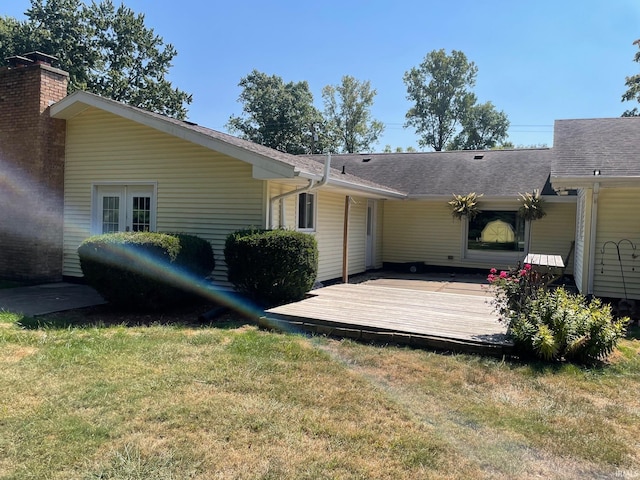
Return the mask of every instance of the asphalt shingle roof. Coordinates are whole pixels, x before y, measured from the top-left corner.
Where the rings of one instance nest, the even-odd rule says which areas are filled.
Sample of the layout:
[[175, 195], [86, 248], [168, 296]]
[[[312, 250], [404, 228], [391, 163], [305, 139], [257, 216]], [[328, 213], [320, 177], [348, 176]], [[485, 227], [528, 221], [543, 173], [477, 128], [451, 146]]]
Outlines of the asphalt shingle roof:
[[555, 120], [552, 173], [553, 177], [593, 177], [593, 170], [600, 170], [600, 176], [608, 177], [640, 176], [640, 117]]
[[[407, 193], [411, 196], [464, 194], [472, 192], [493, 197], [517, 197], [519, 193], [530, 192], [539, 188], [544, 194], [553, 193], [548, 182], [550, 173], [552, 156], [550, 149], [516, 149], [510, 150], [459, 151], [414, 153], [341, 154], [332, 156], [332, 165], [341, 170], [343, 166], [345, 172]], [[319, 160], [319, 155], [309, 157]]]

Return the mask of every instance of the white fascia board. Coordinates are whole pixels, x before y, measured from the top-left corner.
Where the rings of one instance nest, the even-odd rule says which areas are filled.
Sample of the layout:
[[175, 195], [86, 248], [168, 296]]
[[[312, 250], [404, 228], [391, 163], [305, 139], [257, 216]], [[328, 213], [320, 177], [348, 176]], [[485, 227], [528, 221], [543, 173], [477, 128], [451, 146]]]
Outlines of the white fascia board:
[[595, 183], [599, 183], [603, 187], [640, 187], [640, 176], [592, 176], [570, 177], [552, 177], [550, 179], [552, 186], [555, 188], [576, 189], [581, 188], [592, 188]]
[[386, 189], [382, 187], [377, 187], [358, 184], [342, 181], [331, 178], [326, 186], [331, 186], [342, 189], [359, 193], [373, 195], [379, 198], [393, 199], [403, 199], [407, 198], [407, 194], [398, 191]]
[[[418, 201], [447, 202], [451, 200], [453, 195], [409, 195], [408, 200]], [[479, 202], [504, 203], [513, 203], [519, 201], [519, 197], [515, 196], [488, 196], [484, 195], [478, 198]], [[545, 202], [552, 203], [574, 203], [578, 200], [576, 195], [571, 196], [567, 195], [541, 195]]]
[[149, 127], [176, 137], [235, 158], [273, 173], [270, 178], [291, 178], [301, 173], [296, 167], [260, 154], [249, 151], [241, 147], [230, 144], [197, 131], [148, 115], [143, 112], [85, 92], [78, 91], [51, 106], [51, 116], [55, 118], [70, 119], [90, 107], [96, 108]]

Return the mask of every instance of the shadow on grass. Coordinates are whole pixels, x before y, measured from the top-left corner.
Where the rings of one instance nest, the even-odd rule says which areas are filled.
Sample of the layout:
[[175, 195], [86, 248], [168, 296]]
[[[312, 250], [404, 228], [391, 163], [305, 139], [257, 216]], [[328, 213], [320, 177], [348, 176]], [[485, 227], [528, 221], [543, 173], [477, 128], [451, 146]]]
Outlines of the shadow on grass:
[[25, 316], [19, 319], [15, 323], [22, 328], [33, 330], [37, 329], [106, 328], [115, 326], [136, 327], [163, 325], [181, 328], [210, 328], [233, 329], [256, 321], [227, 308], [218, 305], [202, 302], [160, 311], [133, 311], [120, 309], [108, 304], [54, 313], [32, 317]]
[[640, 327], [637, 323], [627, 328], [626, 338], [630, 340], [640, 340]]

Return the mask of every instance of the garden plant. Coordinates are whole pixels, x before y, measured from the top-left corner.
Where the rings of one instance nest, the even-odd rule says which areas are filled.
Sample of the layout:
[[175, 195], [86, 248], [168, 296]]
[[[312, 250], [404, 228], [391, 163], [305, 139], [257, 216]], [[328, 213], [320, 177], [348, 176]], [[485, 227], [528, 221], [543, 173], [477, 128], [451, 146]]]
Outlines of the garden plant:
[[624, 337], [629, 318], [617, 319], [613, 317], [610, 305], [602, 303], [599, 299], [587, 300], [584, 296], [570, 293], [561, 287], [548, 289], [546, 275], [527, 264], [520, 268], [509, 271], [491, 270], [488, 279], [495, 295], [494, 304], [502, 322], [507, 324], [518, 354], [523, 357], [536, 357], [544, 360], [565, 361], [572, 361], [580, 363], [592, 363], [605, 359], [613, 352], [619, 340]]

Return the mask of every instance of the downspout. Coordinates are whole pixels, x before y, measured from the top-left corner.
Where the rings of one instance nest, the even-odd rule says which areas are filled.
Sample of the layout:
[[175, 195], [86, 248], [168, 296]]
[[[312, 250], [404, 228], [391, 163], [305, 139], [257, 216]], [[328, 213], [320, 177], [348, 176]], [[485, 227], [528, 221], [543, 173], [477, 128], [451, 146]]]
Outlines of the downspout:
[[590, 226], [589, 255], [589, 264], [587, 294], [593, 296], [594, 288], [595, 262], [595, 255], [596, 247], [595, 249], [596, 233], [597, 211], [599, 191], [599, 183], [595, 183], [593, 188]]
[[[308, 185], [295, 190], [278, 195], [270, 199], [269, 206], [269, 222], [270, 228], [274, 228], [273, 221], [273, 211], [275, 202], [280, 201], [287, 197], [317, 190], [328, 183], [330, 174], [331, 162], [331, 154], [329, 153], [325, 162], [325, 165], [323, 177], [319, 182], [315, 180], [310, 180]], [[281, 225], [282, 223], [282, 216], [281, 218]]]

